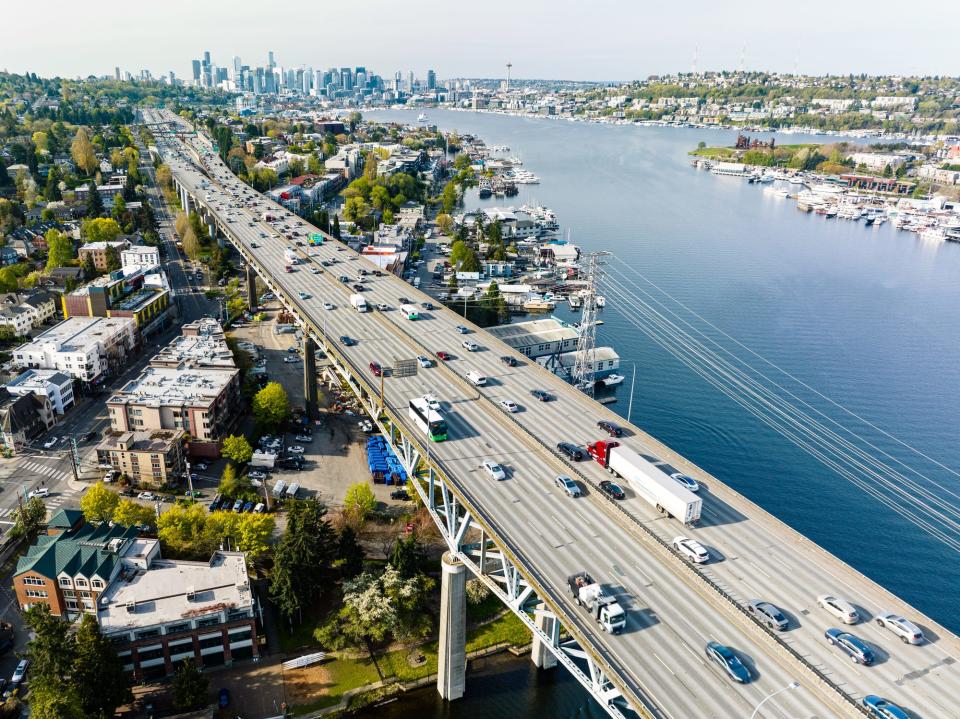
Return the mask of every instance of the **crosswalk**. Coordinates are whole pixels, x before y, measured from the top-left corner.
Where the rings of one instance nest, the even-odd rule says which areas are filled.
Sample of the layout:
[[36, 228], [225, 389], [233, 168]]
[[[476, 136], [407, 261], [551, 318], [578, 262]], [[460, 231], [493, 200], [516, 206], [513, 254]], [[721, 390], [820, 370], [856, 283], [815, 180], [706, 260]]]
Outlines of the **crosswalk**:
[[[75, 495], [76, 491], [70, 488], [66, 481], [71, 476], [69, 472], [63, 471], [43, 462], [32, 460], [25, 460], [18, 464], [16, 473], [7, 480], [21, 480], [26, 487], [28, 491], [37, 483], [38, 476], [46, 481], [39, 485], [51, 487], [62, 483], [55, 493], [44, 498], [44, 502], [51, 514], [56, 512], [58, 508]], [[0, 520], [7, 519], [17, 506], [0, 508]]]

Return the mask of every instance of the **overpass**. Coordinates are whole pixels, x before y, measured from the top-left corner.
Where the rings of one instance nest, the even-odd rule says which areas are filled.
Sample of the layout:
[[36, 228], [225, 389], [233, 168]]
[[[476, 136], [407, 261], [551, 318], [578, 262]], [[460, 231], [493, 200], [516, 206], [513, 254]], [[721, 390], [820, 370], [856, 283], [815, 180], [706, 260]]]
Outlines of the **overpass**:
[[[315, 411], [314, 347], [321, 345], [395, 446], [448, 545], [442, 592], [440, 692], [453, 699], [463, 692], [463, 568], [483, 580], [532, 630], [537, 665], [564, 664], [611, 716], [682, 717], [747, 716], [763, 701], [758, 717], [863, 716], [858, 702], [867, 694], [881, 695], [924, 717], [955, 717], [960, 688], [960, 641], [952, 634], [634, 426], [621, 442], [698, 480], [704, 505], [702, 525], [691, 529], [660, 515], [635, 496], [617, 504], [595, 489], [608, 476], [596, 462], [568, 463], [554, 451], [558, 442], [588, 443], [598, 439], [597, 420], [624, 423], [618, 416], [445, 308], [425, 312], [413, 323], [397, 310], [401, 296], [422, 304], [430, 299], [395, 276], [365, 278], [366, 298], [393, 309], [360, 314], [347, 302], [360, 267], [372, 272], [375, 266], [334, 240], [315, 248], [295, 244], [315, 229], [238, 181], [200, 135], [171, 113], [147, 110], [145, 121], [154, 130], [159, 154], [170, 167], [183, 205], [201, 212], [214, 236], [225, 237], [296, 317], [304, 330], [305, 386], [309, 410]], [[910, 647], [871, 621], [851, 629], [877, 651], [880, 662], [863, 668], [824, 641], [824, 630], [838, 622], [816, 604], [820, 593], [849, 598], [868, 619], [885, 610], [903, 614], [923, 627], [932, 641]], [[627, 611], [627, 629], [620, 635], [603, 634], [566, 592], [566, 577], [583, 569], [606, 584]], [[447, 442], [431, 443], [408, 417], [407, 400], [430, 391], [440, 400], [450, 432]], [[734, 648], [750, 667], [753, 680], [736, 686], [704, 657], [704, 644], [713, 639]], [[776, 603], [792, 622], [789, 631], [774, 634], [745, 612], [746, 603], [755, 597]], [[693, 568], [671, 549], [670, 540], [681, 533], [695, 538], [711, 550], [710, 563]], [[433, 366], [379, 380], [368, 371], [369, 362], [399, 368], [418, 355], [434, 359]], [[587, 496], [570, 500], [552, 484], [557, 473], [577, 477]], [[507, 480], [496, 483], [478, 468], [485, 458], [501, 463], [509, 471]], [[468, 325], [480, 351], [464, 352], [455, 325]], [[488, 386], [478, 389], [464, 378], [471, 369], [488, 377]], [[537, 403], [529, 394], [533, 388], [548, 391], [557, 400]], [[506, 398], [522, 405], [521, 413], [506, 413], [497, 403]], [[290, 247], [300, 257], [294, 272], [285, 272]], [[435, 361], [440, 350], [456, 355], [450, 362]], [[499, 362], [502, 355], [516, 356], [516, 368]], [[351, 347], [340, 344], [341, 335], [357, 341]], [[280, 219], [262, 222], [266, 210]]]

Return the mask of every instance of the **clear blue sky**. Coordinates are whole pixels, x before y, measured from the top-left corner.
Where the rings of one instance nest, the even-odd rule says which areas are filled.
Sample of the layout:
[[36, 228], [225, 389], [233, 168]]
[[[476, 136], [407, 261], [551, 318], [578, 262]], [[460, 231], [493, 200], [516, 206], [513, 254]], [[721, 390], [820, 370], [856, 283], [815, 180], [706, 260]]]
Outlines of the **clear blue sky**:
[[501, 77], [509, 60], [515, 77], [602, 80], [631, 79], [690, 69], [697, 50], [699, 69], [737, 69], [743, 53], [745, 68], [813, 73], [867, 73], [960, 75], [956, 36], [960, 23], [960, 2], [944, 0], [914, 5], [900, 1], [809, 0], [802, 2], [599, 0], [480, 0], [365, 0], [361, 1], [287, 0], [281, 3], [247, 0], [173, 0], [121, 3], [98, 0], [48, 0], [42, 3], [9, 2], [0, 11], [7, 31], [0, 47], [0, 70], [69, 76], [112, 73], [114, 66], [135, 72], [144, 67], [157, 74], [173, 70], [180, 78], [189, 75], [190, 61], [207, 48], [217, 63], [227, 65], [236, 54], [248, 65], [264, 64], [267, 50], [274, 49], [278, 64], [292, 66], [362, 65], [383, 75], [413, 69], [419, 78], [433, 67], [441, 78], [460, 76]]

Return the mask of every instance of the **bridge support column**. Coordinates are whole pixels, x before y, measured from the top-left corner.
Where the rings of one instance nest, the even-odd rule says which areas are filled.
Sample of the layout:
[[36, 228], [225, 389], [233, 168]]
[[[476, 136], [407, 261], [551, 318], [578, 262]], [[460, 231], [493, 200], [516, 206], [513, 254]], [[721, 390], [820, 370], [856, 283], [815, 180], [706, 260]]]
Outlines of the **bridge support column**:
[[316, 359], [317, 344], [308, 334], [304, 339], [303, 344], [304, 388], [305, 408], [308, 419], [312, 422], [318, 418], [318, 397]]
[[248, 305], [248, 311], [253, 312], [258, 308], [258, 297], [256, 291], [256, 273], [252, 265], [248, 264], [246, 270]]
[[442, 698], [449, 700], [462, 698], [465, 688], [466, 654], [465, 644], [466, 630], [466, 567], [448, 552], [443, 555], [441, 566], [441, 595], [438, 669], [437, 688]]
[[[543, 641], [538, 634], [533, 634], [531, 656], [533, 663], [541, 669], [549, 669], [555, 667], [558, 659]], [[559, 622], [553, 613], [545, 610], [535, 610], [535, 617], [536, 625], [548, 635], [555, 646], [559, 645]]]

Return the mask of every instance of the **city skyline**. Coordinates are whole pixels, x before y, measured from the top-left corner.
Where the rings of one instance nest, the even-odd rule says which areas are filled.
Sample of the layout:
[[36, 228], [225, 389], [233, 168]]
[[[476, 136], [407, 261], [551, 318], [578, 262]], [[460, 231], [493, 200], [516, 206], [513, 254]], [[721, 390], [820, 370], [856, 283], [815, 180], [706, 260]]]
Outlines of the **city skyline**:
[[[13, 72], [34, 72], [43, 76], [111, 75], [116, 65], [135, 74], [142, 69], [189, 78], [192, 59], [205, 49], [225, 65], [237, 54], [252, 66], [264, 64], [271, 48], [286, 67], [367, 65], [384, 76], [413, 69], [421, 79], [431, 67], [442, 77], [500, 77], [511, 61], [514, 78], [613, 81], [639, 79], [649, 75], [700, 70], [746, 69], [809, 74], [881, 74], [960, 75], [960, 62], [953, 51], [952, 32], [960, 13], [953, 5], [939, 12], [936, 24], [923, 14], [905, 14], [901, 7], [885, 0], [872, 4], [868, 14], [859, 7], [816, 1], [797, 17], [783, 18], [743, 1], [719, 7], [697, 0], [682, 7], [635, 7], [611, 0], [600, 0], [588, 16], [574, 3], [537, 0], [517, 6], [494, 0], [479, 14], [438, 13], [436, 3], [414, 0], [396, 17], [385, 2], [373, 3], [373, 8], [338, 8], [333, 25], [330, 12], [300, 0], [292, 2], [283, 16], [266, 15], [251, 3], [233, 3], [229, 15], [217, 2], [194, 6], [179, 0], [132, 17], [113, 17], [107, 36], [103, 34], [96, 9], [109, 7], [100, 0], [78, 6], [55, 0], [47, 9], [59, 20], [40, 32], [14, 33], [0, 53], [0, 68]], [[28, 8], [19, 4], [5, 10], [12, 27], [28, 27], [35, 19]], [[411, 34], [425, 38], [423, 42], [408, 42]], [[105, 40], [90, 39], [98, 32]], [[370, 24], [370, 16], [383, 18]]]

